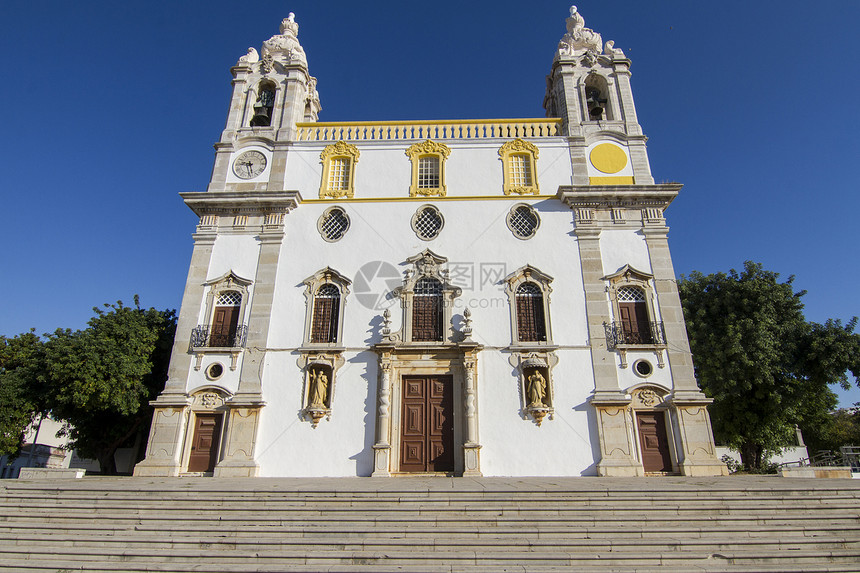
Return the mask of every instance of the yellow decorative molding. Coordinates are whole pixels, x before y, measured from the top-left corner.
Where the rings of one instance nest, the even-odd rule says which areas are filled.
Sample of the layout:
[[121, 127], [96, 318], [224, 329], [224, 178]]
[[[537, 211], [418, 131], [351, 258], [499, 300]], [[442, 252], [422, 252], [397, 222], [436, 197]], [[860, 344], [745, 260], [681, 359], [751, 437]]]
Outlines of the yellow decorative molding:
[[[354, 194], [354, 180], [355, 166], [360, 155], [358, 148], [341, 140], [324, 148], [320, 155], [323, 167], [322, 171], [320, 191], [319, 195], [321, 200], [328, 197], [338, 198], [343, 197], [352, 198]], [[344, 171], [339, 179], [340, 186], [333, 188], [330, 181], [333, 163], [345, 160], [345, 163], [337, 166]]]
[[634, 176], [606, 176], [604, 177], [589, 177], [589, 185], [613, 185], [634, 184]]
[[[503, 167], [503, 194], [508, 195], [514, 194], [519, 195], [539, 195], [539, 186], [537, 181], [536, 162], [539, 155], [539, 150], [537, 146], [527, 141], [517, 138], [502, 145], [498, 151]], [[517, 181], [513, 176], [513, 168], [516, 160], [520, 160]]]
[[[405, 151], [412, 164], [412, 173], [409, 193], [411, 197], [421, 196], [422, 197], [433, 196], [446, 197], [447, 189], [445, 182], [445, 162], [451, 152], [449, 146], [428, 139], [423, 142], [414, 144]], [[420, 161], [425, 158], [434, 158], [438, 163], [438, 186], [419, 186], [419, 169]]]
[[440, 120], [392, 121], [368, 122], [297, 122], [297, 141], [372, 140], [423, 139], [475, 139], [498, 138], [534, 138], [559, 136], [562, 120], [554, 118], [525, 118], [521, 119]]
[[405, 153], [411, 160], [421, 155], [440, 155], [446, 158], [450, 155], [450, 148], [444, 144], [432, 141], [429, 139], [423, 142], [414, 144], [407, 149]]

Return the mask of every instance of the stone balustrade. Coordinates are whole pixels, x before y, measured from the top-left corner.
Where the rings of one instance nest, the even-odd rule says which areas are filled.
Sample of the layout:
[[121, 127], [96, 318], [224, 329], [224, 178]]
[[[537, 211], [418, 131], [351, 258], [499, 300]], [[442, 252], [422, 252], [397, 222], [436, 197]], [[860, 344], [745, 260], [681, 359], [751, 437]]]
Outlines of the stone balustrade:
[[441, 120], [366, 122], [309, 122], [297, 123], [297, 140], [302, 141], [336, 141], [425, 139], [444, 139], [533, 138], [559, 136], [562, 119], [528, 118], [523, 119], [471, 120]]

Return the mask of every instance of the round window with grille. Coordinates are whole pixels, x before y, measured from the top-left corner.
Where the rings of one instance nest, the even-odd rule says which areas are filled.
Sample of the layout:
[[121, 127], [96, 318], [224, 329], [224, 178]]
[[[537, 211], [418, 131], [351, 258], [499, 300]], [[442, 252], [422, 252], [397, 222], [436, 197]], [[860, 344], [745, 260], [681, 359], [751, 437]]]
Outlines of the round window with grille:
[[419, 208], [412, 219], [412, 227], [417, 236], [421, 239], [426, 241], [431, 240], [437, 237], [444, 225], [444, 220], [440, 212], [435, 206], [430, 205], [426, 205]]
[[342, 238], [350, 226], [350, 219], [344, 210], [339, 207], [332, 207], [324, 212], [318, 221], [318, 230], [325, 241], [330, 242], [336, 242]]
[[534, 236], [540, 224], [540, 220], [537, 213], [531, 206], [524, 204], [518, 204], [511, 209], [507, 217], [507, 224], [512, 233], [518, 238], [525, 240]]

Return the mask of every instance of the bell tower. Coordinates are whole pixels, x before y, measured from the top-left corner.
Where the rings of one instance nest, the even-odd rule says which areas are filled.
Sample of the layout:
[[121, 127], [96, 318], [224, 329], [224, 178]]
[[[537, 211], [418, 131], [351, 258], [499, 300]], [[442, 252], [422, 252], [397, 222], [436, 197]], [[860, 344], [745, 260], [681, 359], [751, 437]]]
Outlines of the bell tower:
[[[638, 122], [630, 84], [630, 62], [621, 49], [615, 48], [612, 40], [603, 43], [601, 35], [588, 27], [575, 6], [571, 6], [570, 15], [566, 20], [567, 32], [559, 42], [547, 82], [544, 104], [547, 116], [563, 119], [562, 133], [571, 138], [571, 157], [574, 185], [603, 184], [653, 184], [645, 144], [646, 138]], [[616, 160], [600, 151], [592, 158], [594, 144], [598, 139], [615, 141], [627, 155], [625, 169], [614, 170], [621, 161], [620, 153], [615, 152]]]
[[277, 144], [295, 139], [297, 122], [316, 122], [321, 108], [319, 94], [316, 89], [317, 79], [309, 74], [306, 54], [298, 39], [298, 27], [294, 14], [290, 13], [280, 24], [280, 33], [263, 42], [261, 52], [251, 46], [231, 70], [233, 91], [226, 125], [216, 146], [216, 159], [208, 191], [235, 191], [229, 182], [235, 178], [230, 176], [231, 163], [235, 150], [253, 140], [273, 148], [271, 171], [268, 178], [267, 190], [283, 190], [285, 158], [286, 151], [279, 151]]

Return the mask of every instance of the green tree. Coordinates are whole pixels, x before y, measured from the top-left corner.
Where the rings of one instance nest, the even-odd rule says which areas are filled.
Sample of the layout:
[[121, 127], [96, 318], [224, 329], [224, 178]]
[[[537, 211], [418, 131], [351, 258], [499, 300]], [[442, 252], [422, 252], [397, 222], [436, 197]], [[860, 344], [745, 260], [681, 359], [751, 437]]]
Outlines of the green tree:
[[113, 305], [105, 305], [106, 310], [94, 308], [95, 315], [83, 331], [59, 330], [49, 336], [45, 344], [46, 371], [50, 386], [49, 401], [53, 416], [66, 422], [65, 430], [70, 439], [70, 446], [76, 448], [82, 456], [97, 458], [104, 474], [116, 474], [114, 456], [116, 450], [138, 434], [147, 431], [152, 411], [148, 403], [163, 388], [175, 329], [175, 312], [171, 310], [141, 309], [136, 295], [134, 307], [127, 307], [120, 301]]
[[826, 420], [819, 424], [810, 425], [808, 429], [804, 429], [804, 437], [811, 454], [824, 450], [838, 451], [840, 447], [848, 445], [860, 446], [860, 411], [856, 408], [849, 409], [841, 408], [829, 414]]
[[36, 416], [45, 411], [44, 376], [44, 350], [42, 340], [31, 331], [11, 338], [0, 336], [0, 455], [16, 456], [20, 453], [26, 430]]
[[759, 469], [768, 454], [793, 443], [795, 427], [825, 423], [828, 412], [836, 406], [837, 398], [828, 386], [833, 383], [848, 384], [847, 371], [851, 371], [855, 378], [860, 371], [860, 336], [853, 333], [856, 318], [843, 327], [838, 321], [829, 321], [823, 325], [806, 322], [801, 299], [805, 292], [793, 292], [793, 277], [779, 283], [777, 273], [764, 270], [762, 265], [747, 261], [743, 271], [705, 275], [695, 271], [687, 278], [681, 277], [679, 287], [699, 385], [714, 401], [710, 409], [716, 439], [739, 450], [745, 469]]

